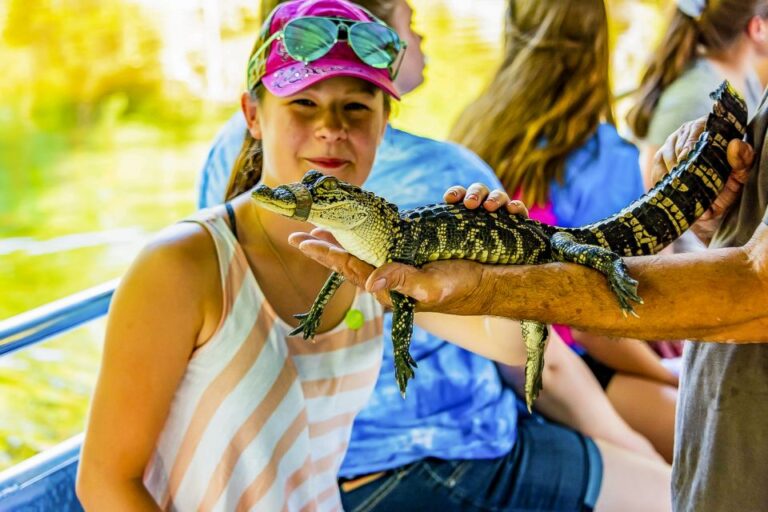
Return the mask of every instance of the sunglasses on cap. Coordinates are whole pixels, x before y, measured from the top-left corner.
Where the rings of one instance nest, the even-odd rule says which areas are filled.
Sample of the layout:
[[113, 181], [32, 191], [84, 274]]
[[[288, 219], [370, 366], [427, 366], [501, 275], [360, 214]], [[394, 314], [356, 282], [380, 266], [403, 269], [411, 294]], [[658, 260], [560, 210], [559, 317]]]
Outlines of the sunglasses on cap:
[[369, 66], [379, 69], [387, 69], [392, 80], [396, 79], [407, 44], [399, 38], [396, 32], [381, 21], [358, 21], [341, 18], [309, 16], [294, 19], [285, 24], [282, 29], [272, 34], [251, 57], [248, 66], [248, 90], [256, 86], [258, 73], [254, 73], [256, 67], [263, 65], [264, 60], [261, 56], [275, 40], [282, 40], [285, 50], [290, 57], [305, 64], [321, 58], [329, 52], [337, 42], [345, 40], [360, 60]]

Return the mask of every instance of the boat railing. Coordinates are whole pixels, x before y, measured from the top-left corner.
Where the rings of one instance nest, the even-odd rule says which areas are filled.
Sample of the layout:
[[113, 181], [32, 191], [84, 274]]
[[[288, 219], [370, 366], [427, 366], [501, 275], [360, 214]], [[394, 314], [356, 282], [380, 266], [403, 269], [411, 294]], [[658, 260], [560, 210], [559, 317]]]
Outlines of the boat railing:
[[[75, 480], [83, 434], [79, 434], [12, 467], [0, 472], [0, 512], [15, 510], [34, 510], [78, 511], [83, 510], [75, 494]], [[0, 321], [0, 358], [57, 336], [106, 315], [118, 280], [113, 280], [4, 320]]]

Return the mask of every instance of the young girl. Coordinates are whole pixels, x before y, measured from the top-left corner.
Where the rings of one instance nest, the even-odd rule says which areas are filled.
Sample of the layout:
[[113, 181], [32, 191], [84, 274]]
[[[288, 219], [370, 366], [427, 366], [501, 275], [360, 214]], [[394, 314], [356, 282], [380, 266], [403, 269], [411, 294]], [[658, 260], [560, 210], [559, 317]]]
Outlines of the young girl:
[[[377, 378], [382, 358], [382, 311], [373, 298], [349, 285], [342, 286], [327, 306], [314, 343], [287, 334], [298, 324], [292, 315], [307, 311], [329, 272], [287, 245], [287, 234], [310, 227], [258, 209], [247, 194], [259, 181], [271, 186], [300, 180], [307, 170], [316, 169], [360, 186], [367, 178], [388, 119], [390, 97], [398, 98], [392, 81], [405, 49], [395, 32], [360, 8], [343, 0], [298, 0], [279, 5], [266, 23], [248, 65], [248, 89], [241, 101], [250, 134], [230, 183], [228, 203], [164, 230], [140, 255], [125, 276], [113, 300], [108, 322], [103, 362], [92, 405], [78, 479], [78, 495], [88, 510], [179, 510], [341, 510], [336, 477], [349, 439], [353, 418], [367, 400]], [[467, 338], [466, 347], [507, 364], [521, 364], [525, 357], [518, 326], [465, 318], [446, 323], [436, 316], [430, 329], [445, 339]], [[350, 309], [358, 310], [366, 321], [350, 328], [343, 320]], [[495, 340], [492, 332], [515, 333]], [[421, 326], [430, 326], [429, 318], [421, 317]]]
[[[507, 22], [504, 61], [486, 91], [465, 110], [452, 130], [451, 138], [473, 150], [493, 168], [510, 195], [521, 197], [530, 208], [530, 216], [545, 223], [567, 226], [586, 225], [615, 213], [643, 194], [637, 150], [619, 136], [613, 124], [612, 97], [609, 78], [608, 27], [604, 0], [574, 1], [544, 0], [537, 2], [511, 0]], [[583, 333], [556, 327], [566, 341], [578, 341], [585, 360], [604, 388], [612, 404], [634, 429], [647, 437], [668, 462], [672, 457], [676, 387], [676, 377], [662, 366], [658, 357], [647, 344], [633, 340], [608, 341]]]
[[[97, 510], [194, 510], [341, 509], [336, 478], [356, 412], [364, 405], [378, 375], [381, 358], [381, 310], [374, 299], [346, 285], [329, 304], [314, 344], [287, 335], [296, 324], [292, 315], [307, 310], [329, 272], [288, 247], [287, 234], [307, 227], [257, 209], [245, 193], [232, 198], [232, 202], [164, 230], [139, 256], [118, 287], [109, 316], [103, 362], [90, 414], [78, 481], [78, 494], [86, 508]], [[255, 47], [249, 67], [249, 92], [243, 95], [242, 106], [253, 141], [241, 160], [248, 162], [232, 181], [233, 196], [248, 189], [259, 179], [270, 185], [296, 181], [311, 167], [360, 185], [367, 177], [388, 118], [390, 97], [398, 98], [391, 79], [404, 48], [394, 32], [361, 9], [342, 0], [292, 1], [275, 10]], [[360, 310], [366, 319], [359, 329], [348, 328], [342, 320], [350, 308]], [[311, 56], [302, 42], [315, 45]], [[337, 34], [347, 37], [334, 45]], [[321, 31], [323, 39], [310, 37]]]

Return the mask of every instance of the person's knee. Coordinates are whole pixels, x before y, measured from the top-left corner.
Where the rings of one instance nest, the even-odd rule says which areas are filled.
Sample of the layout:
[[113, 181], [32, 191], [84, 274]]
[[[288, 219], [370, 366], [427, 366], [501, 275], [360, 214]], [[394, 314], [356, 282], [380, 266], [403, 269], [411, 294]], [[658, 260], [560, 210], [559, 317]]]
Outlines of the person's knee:
[[622, 510], [628, 512], [649, 512], [656, 511], [663, 512], [671, 510], [671, 467], [664, 462], [648, 459], [603, 441], [595, 440], [603, 461], [603, 479], [595, 510], [600, 511]]

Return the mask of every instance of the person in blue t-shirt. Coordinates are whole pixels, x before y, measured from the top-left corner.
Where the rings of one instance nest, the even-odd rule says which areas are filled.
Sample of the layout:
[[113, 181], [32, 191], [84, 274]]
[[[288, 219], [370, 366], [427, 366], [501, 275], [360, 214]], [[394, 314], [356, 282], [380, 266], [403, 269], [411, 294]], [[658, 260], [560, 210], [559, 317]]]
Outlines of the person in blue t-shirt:
[[[339, 472], [343, 503], [346, 510], [465, 510], [472, 505], [479, 510], [585, 510], [594, 508], [632, 510], [665, 510], [656, 504], [668, 502], [669, 469], [653, 458], [651, 446], [616, 415], [587, 369], [555, 336], [547, 353], [546, 386], [538, 401], [558, 420], [571, 426], [573, 430], [527, 414], [509, 386], [503, 381], [494, 363], [414, 327], [411, 350], [418, 365], [417, 377], [410, 382], [406, 400], [401, 397], [394, 378], [391, 343], [385, 340], [384, 361], [373, 395], [355, 421], [347, 454]], [[473, 153], [456, 144], [419, 137], [389, 126], [378, 150], [374, 168], [364, 187], [406, 209], [443, 200], [443, 191], [455, 183], [480, 182], [500, 185], [490, 168]], [[243, 143], [246, 124], [239, 113], [231, 118], [215, 139], [199, 181], [199, 207], [204, 208], [223, 202], [232, 167]], [[419, 36], [411, 30], [411, 8], [405, 0], [363, 0], [359, 3], [393, 26], [409, 45], [396, 84], [402, 95], [421, 84], [424, 63]], [[392, 316], [386, 315], [384, 333], [389, 337]], [[603, 481], [603, 471], [621, 476]]]
[[[535, 220], [566, 227], [584, 226], [613, 215], [640, 197], [644, 191], [636, 147], [621, 138], [613, 124], [612, 99], [609, 76], [608, 26], [603, 0], [590, 0], [581, 4], [549, 0], [536, 3], [511, 0], [503, 63], [486, 89], [462, 114], [453, 129], [450, 138], [472, 150], [493, 168], [511, 197], [521, 197]], [[600, 382], [612, 404], [631, 426], [649, 439], [668, 462], [672, 461], [678, 377], [661, 363], [661, 359], [647, 343], [630, 339], [612, 340], [560, 326], [554, 326], [562, 338], [578, 351]]]

